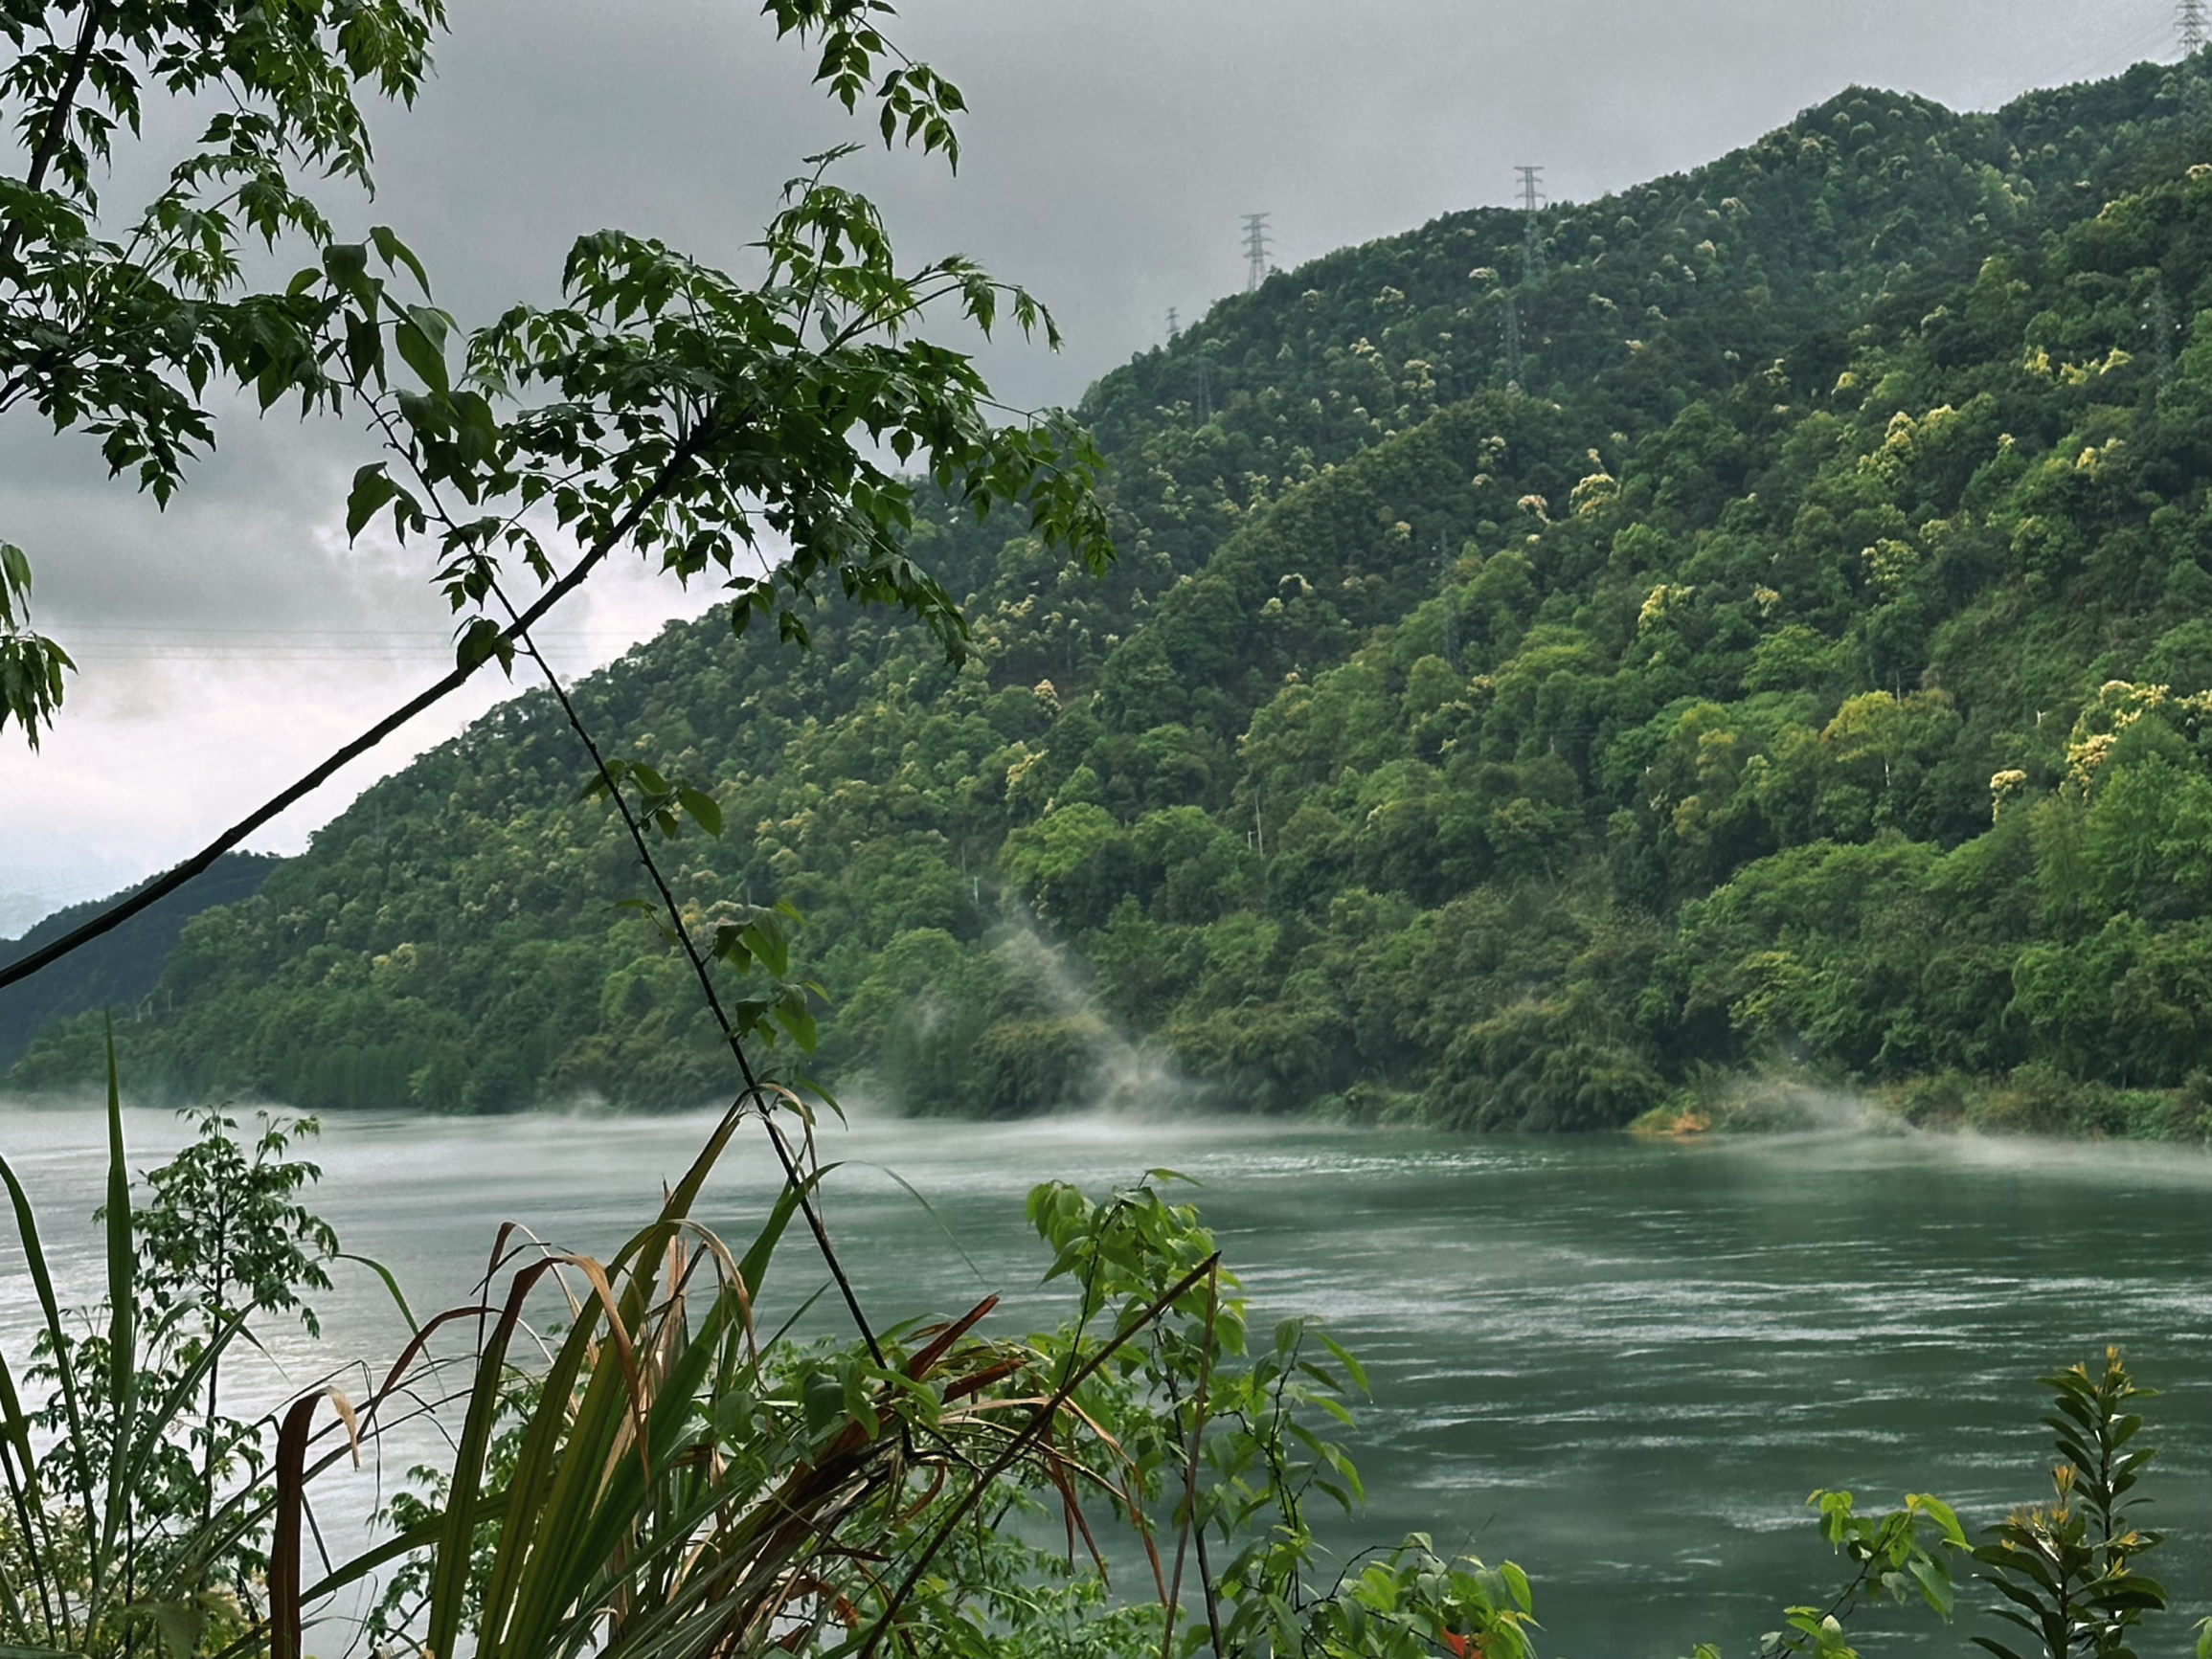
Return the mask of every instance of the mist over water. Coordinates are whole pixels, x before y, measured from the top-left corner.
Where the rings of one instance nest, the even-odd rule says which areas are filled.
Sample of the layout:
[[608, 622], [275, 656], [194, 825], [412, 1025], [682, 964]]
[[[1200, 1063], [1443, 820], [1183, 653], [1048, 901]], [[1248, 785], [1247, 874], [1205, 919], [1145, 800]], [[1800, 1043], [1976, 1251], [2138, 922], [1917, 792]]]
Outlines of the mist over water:
[[[1322, 1521], [1344, 1548], [1427, 1530], [1441, 1547], [1519, 1559], [1535, 1578], [1545, 1653], [1577, 1659], [1673, 1659], [1703, 1639], [1741, 1651], [1790, 1603], [1834, 1588], [1841, 1573], [1799, 1506], [1814, 1487], [1849, 1487], [1868, 1508], [1924, 1490], [1957, 1500], [1974, 1527], [2042, 1491], [2047, 1458], [2037, 1376], [2121, 1342], [2141, 1380], [2165, 1391], [2147, 1410], [2162, 1457], [2145, 1486], [2168, 1540], [2156, 1571], [2188, 1613], [2165, 1625], [2173, 1652], [2212, 1599], [2212, 1162], [2192, 1151], [1840, 1132], [1655, 1143], [1617, 1138], [1482, 1139], [1155, 1114], [1103, 1113], [993, 1126], [861, 1116], [823, 1131], [826, 1219], [875, 1318], [963, 1311], [989, 1290], [1006, 1292], [999, 1329], [1029, 1329], [1062, 1309], [1020, 1210], [1029, 1185], [1057, 1177], [1098, 1190], [1158, 1165], [1184, 1171], [1264, 1319], [1316, 1312], [1371, 1366], [1375, 1396], [1355, 1437], [1370, 1507], [1357, 1522]], [[707, 1132], [708, 1117], [601, 1120], [543, 1114], [501, 1119], [346, 1118], [327, 1123], [317, 1202], [347, 1244], [394, 1267], [418, 1312], [461, 1300], [482, 1269], [498, 1222], [511, 1218], [568, 1246], [605, 1251], [643, 1220]], [[100, 1197], [100, 1128], [90, 1112], [0, 1114], [0, 1143], [39, 1204], [68, 1285], [88, 1295], [101, 1270], [86, 1218]], [[322, 1305], [330, 1352], [389, 1356], [399, 1323], [372, 1278], [345, 1270]], [[703, 1220], [745, 1237], [777, 1187], [773, 1161], [741, 1133], [710, 1188]], [[788, 1312], [824, 1282], [817, 1261], [795, 1236], [767, 1285], [768, 1317]], [[15, 1349], [35, 1312], [13, 1256], [0, 1262], [0, 1328]], [[145, 1167], [180, 1139], [171, 1118], [132, 1114], [133, 1161]], [[1914, 1614], [1881, 1648], [1951, 1651], [1964, 1639]], [[305, 1381], [307, 1348], [290, 1338], [276, 1353]]]

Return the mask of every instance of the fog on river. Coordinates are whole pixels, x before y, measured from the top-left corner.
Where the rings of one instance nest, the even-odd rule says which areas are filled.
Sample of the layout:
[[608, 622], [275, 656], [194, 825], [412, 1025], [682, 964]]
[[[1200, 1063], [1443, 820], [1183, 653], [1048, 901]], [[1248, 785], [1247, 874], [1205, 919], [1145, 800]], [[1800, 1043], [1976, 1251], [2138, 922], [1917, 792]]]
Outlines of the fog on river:
[[[2043, 1489], [2048, 1465], [2037, 1376], [2121, 1343], [2140, 1379], [2159, 1388], [2147, 1433], [2164, 1451], [2145, 1489], [2170, 1539], [2156, 1566], [2185, 1614], [2167, 1621], [2174, 1652], [2212, 1594], [2212, 1158], [2171, 1149], [1840, 1133], [1656, 1143], [1625, 1137], [1492, 1139], [1318, 1129], [1229, 1117], [1100, 1115], [986, 1126], [865, 1117], [824, 1132], [826, 1219], [874, 1318], [964, 1310], [989, 1289], [1007, 1293], [996, 1327], [1022, 1331], [1057, 1317], [1062, 1298], [1021, 1215], [1027, 1187], [1058, 1177], [1098, 1191], [1163, 1164], [1185, 1173], [1264, 1318], [1314, 1312], [1370, 1364], [1374, 1394], [1354, 1441], [1371, 1500], [1364, 1515], [1328, 1522], [1328, 1541], [1344, 1551], [1427, 1530], [1441, 1548], [1519, 1560], [1534, 1577], [1546, 1654], [1670, 1659], [1709, 1639], [1735, 1652], [1843, 1577], [1801, 1505], [1814, 1487], [1849, 1487], [1868, 1508], [1924, 1490], [1955, 1500], [1975, 1527]], [[463, 1300], [507, 1219], [568, 1246], [603, 1252], [642, 1222], [708, 1132], [708, 1117], [602, 1118], [536, 1114], [499, 1118], [350, 1117], [326, 1123], [315, 1203], [352, 1249], [390, 1266], [418, 1312]], [[0, 1146], [37, 1202], [69, 1291], [92, 1295], [101, 1271], [87, 1216], [100, 1199], [103, 1135], [92, 1111], [0, 1110]], [[340, 1356], [389, 1359], [401, 1328], [379, 1283], [345, 1267], [322, 1307], [327, 1343], [274, 1343], [291, 1380], [265, 1374], [249, 1386], [272, 1401]], [[740, 1237], [775, 1193], [776, 1170], [758, 1141], [739, 1139], [711, 1184], [703, 1219]], [[11, 1239], [0, 1260], [0, 1340], [20, 1355], [36, 1311]], [[816, 1291], [824, 1275], [795, 1233], [768, 1288], [772, 1314]], [[1878, 1622], [1883, 1651], [1963, 1645], [1924, 1615]], [[127, 1131], [138, 1168], [178, 1142], [175, 1119], [133, 1111]], [[325, 1515], [375, 1492], [372, 1470], [323, 1500]]]

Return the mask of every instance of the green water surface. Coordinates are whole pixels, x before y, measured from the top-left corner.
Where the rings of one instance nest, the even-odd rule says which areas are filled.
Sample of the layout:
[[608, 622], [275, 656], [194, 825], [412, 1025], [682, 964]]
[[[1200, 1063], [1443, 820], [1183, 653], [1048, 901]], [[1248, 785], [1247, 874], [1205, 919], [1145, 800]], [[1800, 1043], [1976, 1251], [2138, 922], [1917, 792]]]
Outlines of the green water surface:
[[[1850, 1487], [1867, 1506], [1924, 1490], [1953, 1499], [1976, 1525], [2039, 1493], [2046, 1460], [2037, 1374], [2122, 1343], [2140, 1378], [2165, 1391], [2150, 1408], [2163, 1460], [2145, 1487], [2168, 1538], [2158, 1572], [2187, 1607], [2144, 1652], [2182, 1654], [2187, 1625], [2212, 1608], [2212, 1161], [2200, 1153], [1850, 1134], [1654, 1144], [1622, 1138], [1488, 1140], [1298, 1129], [1233, 1119], [1083, 1118], [995, 1127], [863, 1119], [824, 1136], [828, 1222], [869, 1305], [881, 1318], [963, 1309], [988, 1290], [1009, 1291], [1002, 1330], [1054, 1317], [1060, 1295], [1036, 1289], [1044, 1258], [1021, 1221], [1022, 1195], [1049, 1177], [1102, 1187], [1161, 1164], [1185, 1172], [1264, 1316], [1314, 1312], [1370, 1363], [1375, 1395], [1355, 1437], [1370, 1506], [1327, 1532], [1345, 1550], [1423, 1529], [1443, 1547], [1519, 1560], [1536, 1580], [1543, 1651], [1581, 1659], [1675, 1659], [1702, 1640], [1743, 1653], [1788, 1602], [1814, 1599], [1841, 1578], [1801, 1506], [1814, 1487]], [[705, 1117], [605, 1121], [540, 1115], [496, 1119], [350, 1118], [327, 1126], [318, 1204], [354, 1248], [395, 1267], [419, 1311], [462, 1298], [504, 1219], [577, 1248], [605, 1249], [643, 1219], [707, 1131]], [[99, 1127], [89, 1113], [0, 1113], [0, 1141], [57, 1225], [99, 1202]], [[711, 1191], [705, 1218], [738, 1233], [772, 1194], [775, 1170], [756, 1143], [740, 1140]], [[364, 1275], [321, 1299], [332, 1342], [366, 1356], [387, 1351], [398, 1325]], [[1871, 1625], [1868, 1651], [1967, 1651], [1963, 1634], [1921, 1615]], [[14, 1349], [33, 1313], [14, 1262], [0, 1261], [0, 1331]], [[824, 1278], [796, 1238], [777, 1267], [786, 1307]], [[88, 1289], [99, 1271], [89, 1232], [63, 1241], [64, 1272]], [[169, 1120], [133, 1114], [133, 1145], [148, 1163], [176, 1134]], [[311, 1356], [278, 1346], [298, 1379]], [[885, 1170], [927, 1197], [926, 1211]]]

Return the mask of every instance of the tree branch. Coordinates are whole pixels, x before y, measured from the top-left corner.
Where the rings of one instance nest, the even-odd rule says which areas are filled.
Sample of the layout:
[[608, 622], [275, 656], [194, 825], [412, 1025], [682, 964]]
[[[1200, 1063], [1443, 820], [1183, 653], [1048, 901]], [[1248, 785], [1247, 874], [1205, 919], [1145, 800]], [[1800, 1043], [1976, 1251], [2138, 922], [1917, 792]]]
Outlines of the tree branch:
[[[79, 35], [25, 181], [27, 190], [34, 193], [42, 189], [44, 176], [58, 149], [67, 126], [67, 121], [98, 40], [104, 0], [88, 0]], [[20, 218], [10, 223], [0, 240], [0, 270], [11, 263], [24, 235], [24, 221]]]
[[[329, 778], [345, 765], [368, 751], [472, 678], [492, 657], [488, 652], [477, 661], [461, 665], [345, 746], [192, 856], [70, 932], [27, 956], [0, 968], [0, 989], [23, 981], [131, 918], [207, 870], [221, 856]], [[711, 422], [674, 448], [656, 481], [632, 503], [613, 527], [499, 636], [501, 643], [514, 641], [577, 586], [666, 495], [705, 439]]]

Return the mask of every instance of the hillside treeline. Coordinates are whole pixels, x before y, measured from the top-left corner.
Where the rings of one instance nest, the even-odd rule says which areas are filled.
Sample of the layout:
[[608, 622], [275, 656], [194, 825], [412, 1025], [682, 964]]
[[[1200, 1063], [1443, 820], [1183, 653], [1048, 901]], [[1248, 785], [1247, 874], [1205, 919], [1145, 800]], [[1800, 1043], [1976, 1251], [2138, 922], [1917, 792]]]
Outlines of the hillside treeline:
[[[267, 855], [232, 853], [220, 856], [204, 875], [41, 973], [0, 991], [0, 1074], [17, 1060], [47, 1026], [76, 1015], [110, 1009], [128, 1019], [153, 1012], [149, 999], [185, 923], [207, 908], [248, 900], [279, 860]], [[0, 967], [7, 967], [73, 930], [104, 908], [112, 900], [74, 904], [44, 917], [16, 939], [0, 939]]]
[[[2212, 146], [2184, 70], [2144, 65], [2115, 81], [2034, 95], [1990, 116], [1855, 90], [1713, 166], [1538, 218], [1484, 209], [1281, 274], [1094, 387], [1084, 406], [1112, 462], [1118, 565], [1101, 583], [995, 525], [923, 524], [914, 549], [966, 603], [975, 652], [959, 668], [892, 617], [825, 611], [806, 655], [704, 621], [678, 626], [577, 688], [578, 706], [612, 746], [711, 788], [731, 831], [671, 845], [679, 893], [698, 909], [788, 900], [806, 916], [800, 951], [831, 999], [822, 1067], [922, 1110], [1008, 1113], [1080, 1100], [1093, 1086], [1103, 1013], [1231, 1102], [1490, 1129], [1610, 1127], [1770, 1067], [1895, 1088], [1915, 1112], [2141, 1133], [2202, 1133], [2212, 1006]], [[529, 692], [365, 796], [251, 899], [190, 923], [148, 1017], [124, 1033], [134, 1063], [191, 1089], [262, 1090], [303, 1105], [494, 1110], [563, 1091], [685, 1105], [720, 1086], [717, 1050], [666, 945], [620, 903], [640, 882], [551, 700]], [[55, 1026], [11, 1076], [19, 1087], [69, 1083], [91, 1064], [91, 1024]]]

